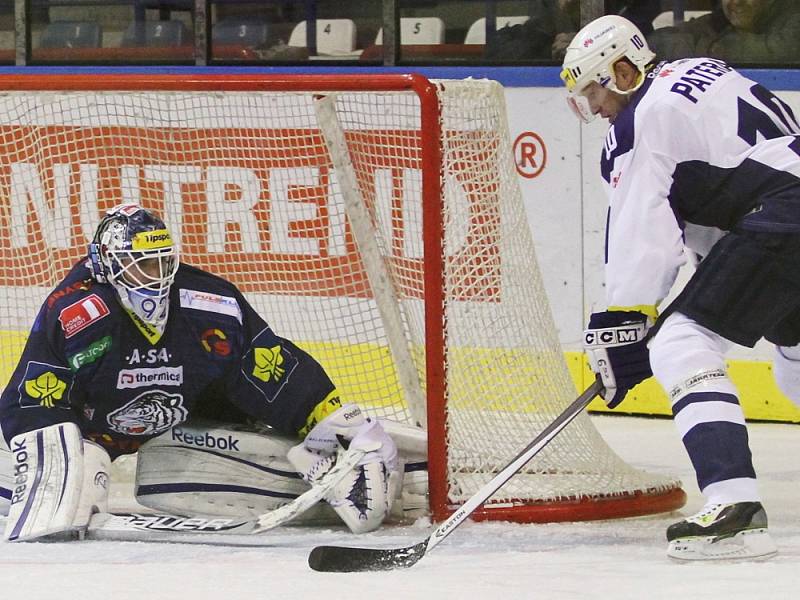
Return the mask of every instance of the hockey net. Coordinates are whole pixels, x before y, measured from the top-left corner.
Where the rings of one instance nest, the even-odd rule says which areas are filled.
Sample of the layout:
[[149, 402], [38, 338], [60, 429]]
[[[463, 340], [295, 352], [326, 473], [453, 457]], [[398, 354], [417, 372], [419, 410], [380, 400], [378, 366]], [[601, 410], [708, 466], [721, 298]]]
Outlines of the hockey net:
[[[360, 403], [377, 416], [423, 427], [428, 431], [429, 502], [437, 520], [473, 495], [575, 397], [537, 266], [533, 243], [511, 157], [502, 87], [490, 81], [430, 81], [418, 76], [237, 76], [0, 76], [0, 245], [1, 327], [0, 384], [7, 384], [39, 306], [70, 266], [81, 258], [103, 211], [123, 201], [137, 201], [161, 214], [179, 240], [183, 260], [234, 281], [275, 330], [310, 351], [327, 368], [345, 400]], [[505, 486], [474, 517], [532, 521], [596, 519], [673, 510], [685, 499], [677, 481], [636, 470], [617, 457], [583, 415]]]

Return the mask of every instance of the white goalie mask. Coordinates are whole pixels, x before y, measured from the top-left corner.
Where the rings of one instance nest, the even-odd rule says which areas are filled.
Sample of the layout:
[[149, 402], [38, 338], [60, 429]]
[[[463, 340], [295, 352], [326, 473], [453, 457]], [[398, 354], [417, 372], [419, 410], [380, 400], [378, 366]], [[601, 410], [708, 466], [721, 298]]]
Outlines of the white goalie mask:
[[169, 305], [169, 292], [179, 266], [178, 253], [169, 231], [163, 221], [152, 213], [135, 204], [124, 204], [116, 207], [107, 213], [98, 227], [89, 249], [90, 264], [94, 278], [99, 282], [112, 284], [123, 306], [148, 324], [162, 330], [166, 323]]
[[[560, 75], [569, 92], [567, 102], [575, 114], [585, 123], [592, 121], [596, 115], [592, 114], [588, 101], [582, 94], [586, 87], [593, 81], [616, 93], [629, 94], [637, 90], [643, 83], [647, 65], [655, 58], [640, 30], [631, 21], [616, 15], [607, 15], [594, 20], [578, 32], [568, 46]], [[640, 72], [640, 76], [635, 86], [631, 90], [622, 91], [617, 88], [614, 72], [614, 64], [624, 58], [628, 59]]]

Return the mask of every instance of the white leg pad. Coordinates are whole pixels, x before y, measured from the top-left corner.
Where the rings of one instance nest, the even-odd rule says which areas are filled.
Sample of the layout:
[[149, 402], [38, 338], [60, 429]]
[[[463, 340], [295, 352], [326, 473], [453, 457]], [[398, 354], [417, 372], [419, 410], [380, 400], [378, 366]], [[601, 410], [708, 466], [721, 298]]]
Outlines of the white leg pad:
[[7, 516], [9, 509], [12, 492], [14, 487], [13, 462], [13, 456], [10, 451], [0, 429], [0, 516]]
[[[240, 426], [195, 421], [191, 424], [178, 427], [144, 444], [138, 451], [135, 492], [137, 502], [150, 509], [173, 514], [200, 516], [254, 517], [282, 506], [308, 489], [308, 484], [304, 482], [286, 457], [288, 451], [298, 441], [276, 435], [270, 431], [247, 429]], [[416, 428], [394, 423], [391, 427], [393, 437], [397, 432], [401, 463], [405, 460], [414, 471], [406, 476], [401, 497], [394, 503], [391, 517], [396, 520], [420, 517], [427, 512], [426, 433]], [[338, 524], [340, 520], [328, 504], [320, 503], [296, 519], [301, 524]]]
[[67, 532], [85, 527], [94, 507], [104, 508], [103, 493], [108, 483], [109, 458], [106, 452], [98, 446], [87, 443], [89, 462], [85, 460], [84, 442], [77, 426], [71, 423], [62, 423], [15, 436], [11, 441], [13, 485], [5, 536], [9, 541], [25, 541], [52, 534]]
[[230, 425], [194, 423], [178, 427], [144, 444], [138, 452], [135, 492], [137, 501], [145, 506], [156, 510], [187, 515], [224, 516], [257, 516], [286, 504], [309, 488], [286, 459], [286, 453], [295, 442], [287, 438]]
[[108, 512], [110, 478], [111, 460], [106, 450], [99, 445], [89, 440], [83, 440], [84, 461], [82, 490], [77, 511], [73, 521], [73, 528], [82, 529], [88, 525], [91, 515], [100, 512]]

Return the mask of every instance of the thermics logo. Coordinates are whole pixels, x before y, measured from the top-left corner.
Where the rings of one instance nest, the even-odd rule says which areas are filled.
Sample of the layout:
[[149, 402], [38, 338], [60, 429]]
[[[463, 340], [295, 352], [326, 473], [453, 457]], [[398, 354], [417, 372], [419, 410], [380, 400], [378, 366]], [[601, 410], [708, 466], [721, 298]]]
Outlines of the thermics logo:
[[179, 386], [183, 384], [183, 366], [176, 367], [143, 368], [139, 369], [124, 369], [119, 372], [117, 384], [117, 389], [135, 388], [154, 385], [163, 386]]

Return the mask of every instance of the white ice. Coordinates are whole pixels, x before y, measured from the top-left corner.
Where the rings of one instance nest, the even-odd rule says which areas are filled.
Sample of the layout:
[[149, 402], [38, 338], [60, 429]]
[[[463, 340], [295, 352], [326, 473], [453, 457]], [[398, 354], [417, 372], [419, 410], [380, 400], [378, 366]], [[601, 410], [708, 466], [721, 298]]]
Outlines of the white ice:
[[48, 599], [161, 600], [291, 600], [297, 598], [313, 600], [520, 599], [608, 598], [619, 599], [783, 599], [800, 597], [800, 426], [750, 423], [749, 428], [753, 453], [772, 533], [780, 553], [769, 561], [755, 562], [677, 564], [666, 558], [665, 527], [681, 515], [694, 513], [702, 505], [689, 462], [670, 421], [608, 416], [592, 418], [611, 446], [631, 464], [656, 472], [681, 476], [690, 499], [681, 513], [618, 521], [536, 525], [467, 522], [410, 570], [355, 574], [323, 574], [310, 571], [306, 561], [309, 550], [320, 542], [381, 547], [405, 546], [423, 540], [430, 530], [422, 525], [397, 527], [357, 538], [336, 529], [281, 528], [265, 535], [265, 547], [253, 548], [99, 541], [0, 544], [0, 590], [18, 600]]

